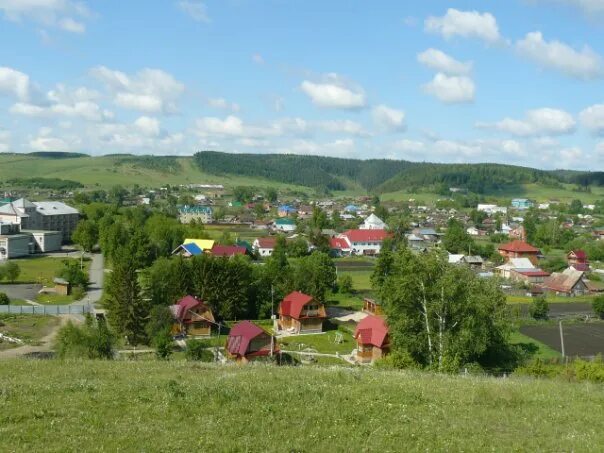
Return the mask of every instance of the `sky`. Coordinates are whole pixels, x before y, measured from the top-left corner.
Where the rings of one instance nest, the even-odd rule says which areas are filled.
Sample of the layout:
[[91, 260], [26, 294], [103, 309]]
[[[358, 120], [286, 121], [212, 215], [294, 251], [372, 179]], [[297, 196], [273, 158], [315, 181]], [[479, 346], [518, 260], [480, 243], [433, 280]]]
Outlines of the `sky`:
[[604, 0], [379, 1], [345, 0], [98, 0], [0, 0], [0, 152], [73, 151], [96, 155], [114, 153], [189, 155], [204, 149], [240, 153], [288, 153], [357, 158], [384, 158], [439, 162], [494, 162], [554, 169], [603, 170], [604, 157]]

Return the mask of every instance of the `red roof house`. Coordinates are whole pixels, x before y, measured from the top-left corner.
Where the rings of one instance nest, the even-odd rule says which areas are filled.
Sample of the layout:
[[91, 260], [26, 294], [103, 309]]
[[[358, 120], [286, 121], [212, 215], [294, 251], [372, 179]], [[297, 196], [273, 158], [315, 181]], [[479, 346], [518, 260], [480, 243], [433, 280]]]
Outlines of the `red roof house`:
[[297, 334], [322, 332], [323, 321], [326, 317], [326, 313], [324, 304], [317, 301], [311, 296], [298, 291], [294, 291], [286, 296], [280, 303], [278, 311], [279, 315], [278, 326], [280, 330], [284, 330]]
[[500, 255], [503, 256], [506, 262], [512, 258], [528, 258], [533, 264], [537, 264], [541, 253], [539, 249], [521, 240], [515, 240], [505, 244], [501, 244], [498, 248]]
[[169, 307], [174, 318], [174, 323], [172, 327], [172, 333], [176, 335], [180, 335], [207, 336], [211, 335], [211, 324], [215, 322], [211, 309], [202, 301], [190, 295], [181, 298], [178, 303]]
[[273, 336], [260, 327], [248, 320], [237, 323], [230, 331], [226, 343], [226, 351], [231, 358], [239, 362], [246, 363], [256, 358], [269, 356], [270, 354], [279, 352], [276, 342]]
[[389, 332], [385, 320], [381, 317], [370, 315], [360, 321], [356, 328], [354, 337], [357, 341], [357, 361], [361, 363], [369, 363], [381, 357], [389, 351]]
[[381, 250], [382, 242], [391, 235], [388, 231], [381, 229], [358, 229], [354, 230], [348, 230], [338, 236], [346, 241], [352, 254], [371, 255], [379, 254]]
[[568, 265], [576, 270], [580, 271], [585, 272], [589, 270], [589, 263], [586, 252], [582, 250], [571, 250], [567, 255], [567, 259]]
[[253, 243], [253, 247], [261, 257], [266, 257], [271, 255], [276, 245], [277, 241], [277, 237], [258, 237]]
[[236, 255], [245, 255], [247, 251], [246, 247], [231, 245], [217, 245], [215, 244], [210, 251], [213, 256], [224, 257], [232, 257]]

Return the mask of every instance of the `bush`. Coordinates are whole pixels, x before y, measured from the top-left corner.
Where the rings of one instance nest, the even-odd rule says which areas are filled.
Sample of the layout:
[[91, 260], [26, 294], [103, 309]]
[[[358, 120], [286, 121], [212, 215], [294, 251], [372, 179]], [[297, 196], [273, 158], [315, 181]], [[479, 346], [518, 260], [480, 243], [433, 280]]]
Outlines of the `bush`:
[[96, 321], [88, 314], [84, 326], [77, 326], [70, 321], [63, 327], [59, 331], [57, 335], [56, 346], [57, 355], [61, 358], [112, 359], [114, 354], [115, 337], [111, 333], [106, 325], [105, 321]]
[[534, 298], [529, 309], [529, 314], [536, 320], [547, 320], [549, 312], [549, 306], [545, 298], [541, 296]]
[[10, 299], [6, 293], [0, 292], [0, 305], [9, 305], [10, 303]]
[[349, 275], [343, 275], [339, 277], [339, 288], [341, 292], [345, 294], [349, 294], [353, 293], [354, 289], [353, 288], [353, 281], [351, 276]]
[[173, 339], [169, 332], [166, 330], [159, 333], [153, 340], [153, 344], [156, 349], [156, 355], [159, 359], [166, 360], [172, 355], [173, 351]]
[[191, 340], [187, 342], [187, 348], [185, 354], [187, 360], [196, 361], [210, 362], [214, 361], [214, 355], [210, 349], [208, 349], [208, 345], [205, 341], [199, 340]]
[[592, 306], [594, 313], [600, 317], [602, 319], [604, 319], [604, 296], [597, 296], [593, 301]]

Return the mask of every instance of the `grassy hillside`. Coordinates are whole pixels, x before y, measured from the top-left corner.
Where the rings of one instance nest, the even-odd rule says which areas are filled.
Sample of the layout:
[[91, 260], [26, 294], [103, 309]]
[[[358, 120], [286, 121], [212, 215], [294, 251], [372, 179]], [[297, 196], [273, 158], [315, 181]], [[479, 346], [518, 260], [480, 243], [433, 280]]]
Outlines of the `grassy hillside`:
[[604, 419], [600, 416], [604, 401], [604, 386], [532, 380], [469, 378], [364, 369], [320, 368], [215, 367], [181, 362], [73, 362], [25, 361], [3, 361], [0, 370], [0, 451], [376, 451], [601, 451], [604, 447]]

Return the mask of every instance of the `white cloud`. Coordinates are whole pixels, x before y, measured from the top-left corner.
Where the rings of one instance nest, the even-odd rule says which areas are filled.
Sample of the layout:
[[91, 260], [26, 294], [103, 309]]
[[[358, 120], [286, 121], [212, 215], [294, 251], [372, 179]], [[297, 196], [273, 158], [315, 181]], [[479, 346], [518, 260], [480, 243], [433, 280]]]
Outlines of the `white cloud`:
[[580, 112], [579, 117], [582, 124], [585, 127], [592, 133], [596, 135], [604, 135], [604, 104], [596, 104], [587, 108]]
[[0, 67], [0, 94], [8, 94], [20, 100], [28, 100], [30, 93], [30, 80], [28, 75], [24, 73], [8, 67]]
[[473, 62], [462, 62], [457, 60], [438, 49], [430, 48], [417, 55], [417, 58], [420, 63], [434, 70], [451, 75], [468, 75], [472, 70]]
[[585, 45], [582, 50], [578, 51], [566, 44], [555, 40], [547, 42], [543, 38], [542, 32], [537, 32], [528, 33], [523, 40], [517, 41], [516, 48], [520, 54], [536, 63], [542, 67], [556, 70], [570, 77], [585, 79], [591, 79], [602, 76], [602, 61], [601, 56]]
[[29, 144], [30, 149], [37, 151], [72, 151], [81, 145], [81, 139], [77, 137], [59, 137], [53, 134], [53, 129], [48, 127], [43, 127], [39, 129], [37, 136], [30, 139]]
[[124, 108], [149, 113], [174, 113], [177, 109], [176, 102], [184, 92], [185, 88], [184, 84], [178, 81], [170, 74], [158, 69], [144, 69], [133, 75], [128, 75], [120, 71], [110, 69], [102, 66], [91, 69], [91, 74], [103, 83], [114, 96], [114, 102]]
[[183, 12], [189, 16], [194, 20], [198, 22], [209, 23], [210, 19], [207, 13], [207, 8], [205, 4], [201, 2], [195, 1], [183, 0], [178, 2], [178, 6]]
[[361, 124], [357, 122], [350, 120], [327, 120], [323, 121], [319, 121], [314, 123], [311, 123], [311, 127], [315, 126], [319, 129], [325, 132], [332, 133], [344, 133], [353, 135], [364, 136], [368, 135]]
[[495, 123], [486, 123], [482, 122], [476, 123], [476, 127], [481, 128], [492, 129], [522, 137], [536, 136], [564, 135], [574, 133], [576, 126], [576, 122], [572, 115], [565, 111], [551, 108], [541, 108], [527, 111], [523, 120], [507, 118]]
[[223, 119], [212, 117], [205, 117], [197, 119], [195, 123], [195, 133], [201, 137], [206, 137], [219, 136], [217, 137], [262, 138], [277, 135], [278, 131], [274, 128], [251, 125], [244, 123], [238, 116], [230, 115]]
[[359, 109], [366, 106], [366, 98], [363, 89], [347, 82], [335, 73], [331, 73], [326, 75], [321, 82], [312, 82], [308, 80], [303, 81], [301, 85], [301, 89], [311, 100], [317, 106], [326, 108], [345, 109]]
[[134, 124], [140, 131], [143, 135], [152, 137], [156, 137], [160, 135], [161, 131], [160, 127], [160, 123], [158, 119], [146, 116], [142, 116], [135, 120]]
[[449, 8], [444, 16], [440, 17], [429, 16], [424, 22], [426, 32], [436, 33], [441, 35], [447, 39], [457, 36], [468, 38], [477, 38], [489, 43], [495, 43], [502, 40], [495, 17], [489, 13], [481, 13], [477, 11], [461, 11], [453, 8]]
[[373, 108], [372, 113], [373, 121], [383, 130], [394, 132], [401, 132], [406, 130], [405, 112], [401, 110], [397, 110], [382, 104]]
[[11, 134], [9, 131], [5, 130], [0, 130], [0, 152], [6, 152], [10, 150]]
[[91, 14], [86, 5], [82, 1], [62, 0], [0, 0], [0, 11], [4, 13], [4, 17], [12, 21], [20, 21], [29, 20], [46, 27], [52, 27], [60, 29], [67, 32], [76, 33], [81, 33], [85, 32], [86, 28], [85, 24], [81, 21], [73, 18], [76, 17], [83, 19], [89, 18]]
[[236, 103], [232, 103], [223, 98], [212, 98], [208, 100], [208, 105], [214, 108], [225, 110], [229, 110], [233, 112], [237, 112], [240, 110], [240, 106]]
[[471, 78], [464, 76], [449, 76], [443, 73], [438, 73], [431, 82], [423, 85], [423, 90], [427, 93], [434, 96], [441, 101], [445, 103], [464, 103], [473, 102], [475, 95], [475, 85]]
[[392, 145], [393, 148], [398, 151], [402, 151], [403, 153], [412, 152], [423, 152], [427, 146], [423, 142], [406, 139], [395, 141]]

